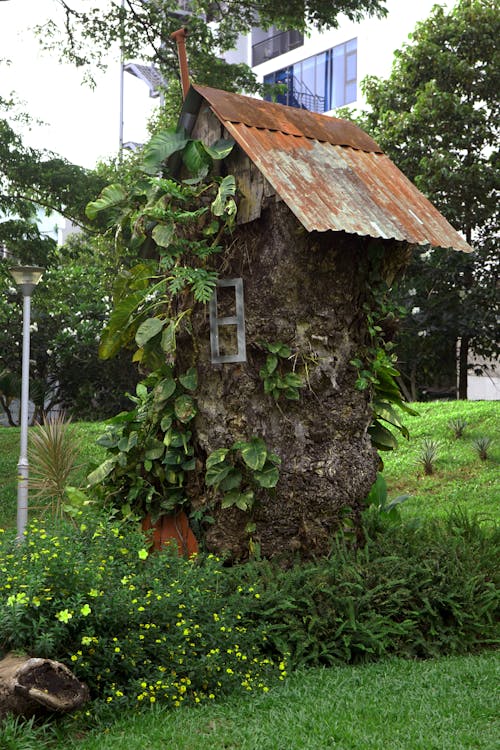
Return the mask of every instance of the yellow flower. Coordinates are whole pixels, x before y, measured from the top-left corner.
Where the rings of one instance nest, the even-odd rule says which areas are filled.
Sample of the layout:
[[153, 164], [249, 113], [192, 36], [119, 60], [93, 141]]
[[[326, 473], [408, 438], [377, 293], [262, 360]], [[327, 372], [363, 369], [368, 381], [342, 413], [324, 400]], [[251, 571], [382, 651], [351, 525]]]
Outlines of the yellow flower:
[[68, 610], [69, 609], [64, 609], [56, 614], [56, 619], [57, 619], [61, 622], [66, 623], [73, 617], [73, 613]]
[[147, 550], [143, 548], [144, 549], [142, 549], [138, 551], [138, 555], [139, 559], [144, 560], [145, 560], [148, 558], [148, 554]]

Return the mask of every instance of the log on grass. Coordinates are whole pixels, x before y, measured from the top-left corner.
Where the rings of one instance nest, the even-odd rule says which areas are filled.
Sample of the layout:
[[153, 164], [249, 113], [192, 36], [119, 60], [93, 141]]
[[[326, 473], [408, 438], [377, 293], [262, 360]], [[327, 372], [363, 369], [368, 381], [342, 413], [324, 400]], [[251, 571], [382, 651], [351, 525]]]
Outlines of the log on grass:
[[27, 717], [44, 714], [48, 712], [67, 713], [77, 709], [89, 699], [89, 692], [87, 686], [79, 681], [75, 676], [64, 664], [47, 659], [8, 654], [0, 663], [0, 718], [10, 713]]

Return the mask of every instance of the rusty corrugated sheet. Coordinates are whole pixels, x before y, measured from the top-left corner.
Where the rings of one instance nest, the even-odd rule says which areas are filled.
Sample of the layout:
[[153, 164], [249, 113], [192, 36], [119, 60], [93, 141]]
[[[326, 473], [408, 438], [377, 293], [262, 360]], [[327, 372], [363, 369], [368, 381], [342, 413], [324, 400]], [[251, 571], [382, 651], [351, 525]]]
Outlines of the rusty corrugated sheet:
[[194, 90], [205, 99], [224, 126], [308, 231], [343, 231], [357, 235], [403, 240], [413, 244], [424, 244], [470, 252], [471, 248], [431, 203], [403, 174], [380, 149], [374, 141], [353, 123], [206, 87], [194, 86]]

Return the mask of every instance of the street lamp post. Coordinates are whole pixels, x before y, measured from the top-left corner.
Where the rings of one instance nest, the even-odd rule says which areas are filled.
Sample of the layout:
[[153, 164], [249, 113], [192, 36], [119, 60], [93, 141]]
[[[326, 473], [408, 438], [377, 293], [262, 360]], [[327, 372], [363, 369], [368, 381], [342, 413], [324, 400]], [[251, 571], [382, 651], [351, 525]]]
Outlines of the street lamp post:
[[23, 333], [22, 366], [20, 423], [20, 453], [18, 467], [17, 518], [17, 539], [22, 541], [28, 515], [28, 473], [29, 469], [28, 456], [28, 421], [29, 399], [29, 372], [30, 350], [30, 328], [31, 296], [35, 287], [39, 283], [44, 269], [37, 266], [16, 266], [9, 269], [11, 274], [23, 295]]

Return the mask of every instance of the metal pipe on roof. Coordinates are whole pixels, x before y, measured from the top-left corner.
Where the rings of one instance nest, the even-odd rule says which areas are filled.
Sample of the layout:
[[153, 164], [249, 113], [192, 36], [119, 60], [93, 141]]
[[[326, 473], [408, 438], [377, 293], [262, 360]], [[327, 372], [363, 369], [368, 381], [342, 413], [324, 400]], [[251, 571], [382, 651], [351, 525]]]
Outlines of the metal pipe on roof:
[[182, 92], [183, 92], [183, 98], [185, 101], [190, 85], [189, 74], [186, 50], [185, 41], [188, 31], [186, 27], [182, 27], [182, 28], [171, 34], [171, 38], [175, 40], [177, 45], [179, 64], [180, 68]]

